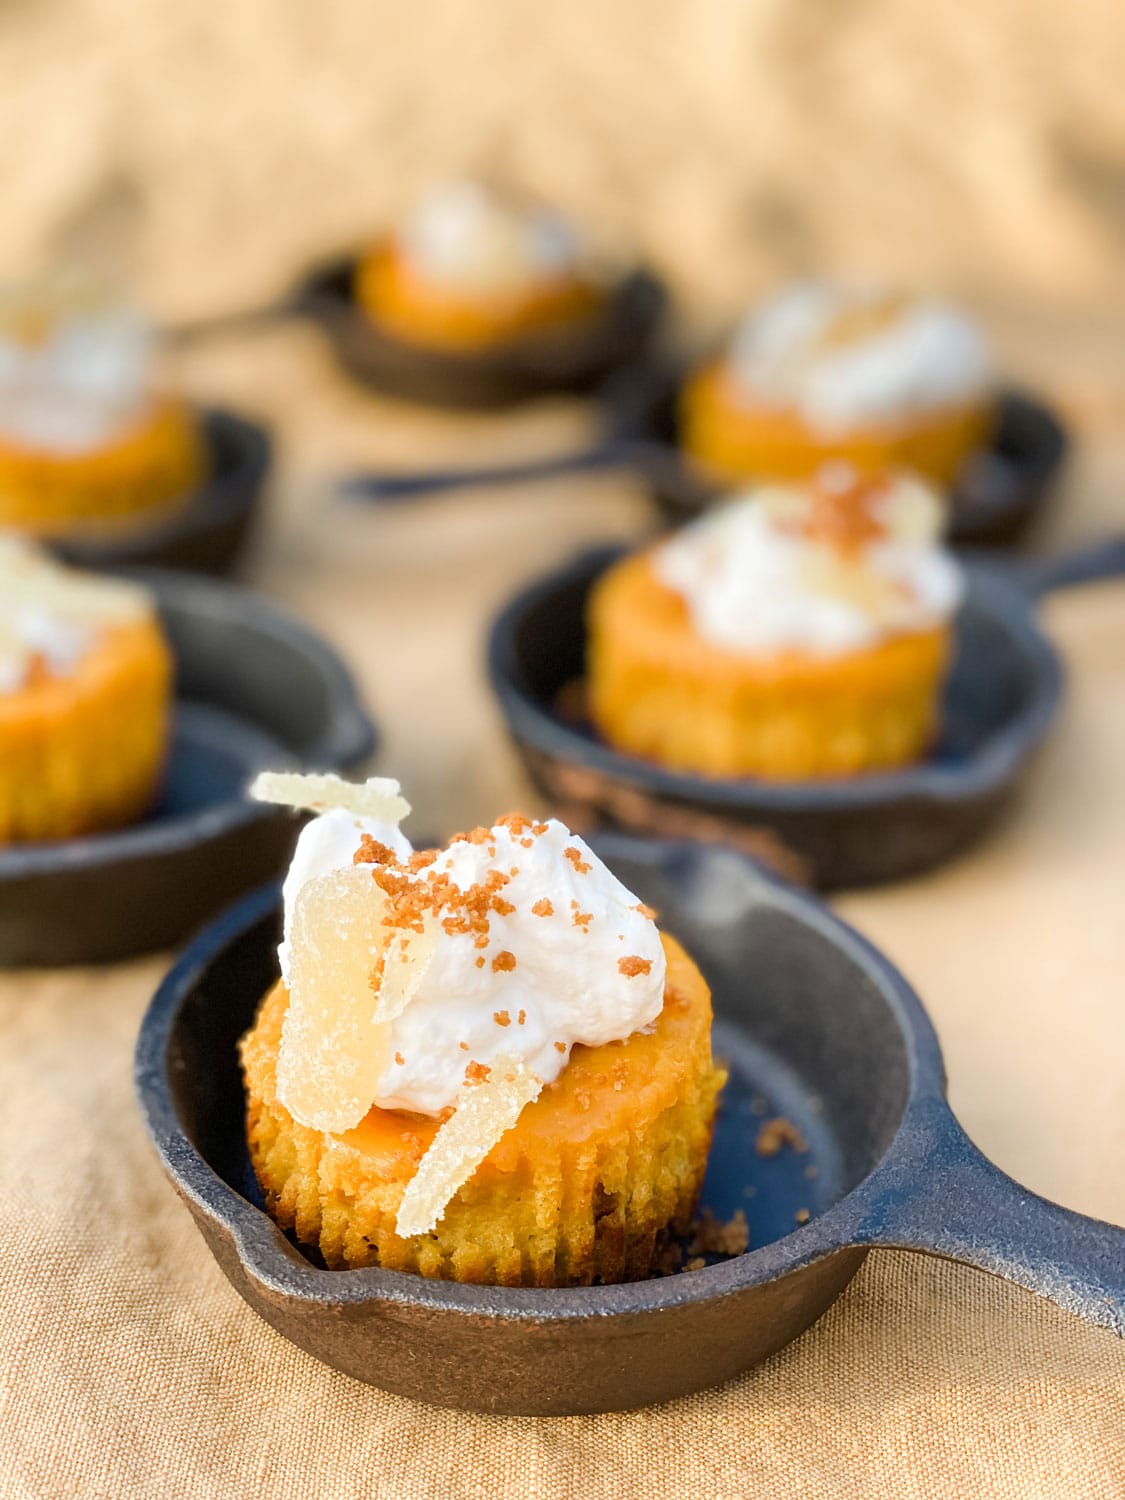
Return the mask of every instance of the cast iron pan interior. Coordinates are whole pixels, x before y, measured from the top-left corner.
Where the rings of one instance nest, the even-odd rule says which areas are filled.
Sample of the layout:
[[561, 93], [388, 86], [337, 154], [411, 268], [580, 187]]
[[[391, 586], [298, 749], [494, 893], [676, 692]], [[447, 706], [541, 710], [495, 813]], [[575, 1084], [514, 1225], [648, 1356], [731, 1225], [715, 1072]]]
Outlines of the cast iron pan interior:
[[829, 889], [893, 880], [926, 870], [969, 846], [1007, 805], [1044, 736], [1059, 702], [1063, 674], [1056, 654], [1036, 623], [1032, 597], [1050, 587], [1108, 576], [1125, 569], [1125, 546], [1118, 540], [1034, 567], [978, 563], [968, 564], [968, 595], [957, 624], [956, 656], [945, 694], [941, 739], [926, 762], [899, 771], [820, 782], [771, 783], [748, 778], [726, 780], [670, 771], [611, 749], [580, 718], [560, 713], [560, 697], [583, 677], [586, 648], [585, 609], [590, 586], [618, 552], [589, 553], [523, 591], [504, 609], [493, 626], [489, 652], [490, 678], [512, 736], [534, 781], [575, 825], [724, 839], [764, 858], [787, 875]]
[[171, 756], [158, 802], [144, 821], [120, 831], [63, 842], [0, 847], [0, 964], [8, 966], [103, 961], [177, 943], [223, 906], [276, 874], [288, 861], [294, 838], [293, 822], [283, 811], [247, 802], [244, 787], [255, 772], [264, 768], [346, 769], [364, 761], [374, 748], [374, 729], [361, 708], [349, 672], [325, 643], [287, 613], [246, 591], [198, 577], [153, 571], [137, 573], [155, 591], [178, 666]]
[[[969, 1262], [1031, 1288], [1095, 1323], [1125, 1334], [1125, 1232], [1062, 1210], [1019, 1187], [988, 1162], [965, 1137], [945, 1104], [942, 1062], [930, 1024], [910, 988], [883, 958], [815, 901], [776, 881], [732, 850], [613, 837], [598, 841], [599, 853], [693, 953], [714, 990], [716, 1047], [731, 1071], [719, 1116], [703, 1201], [724, 1216], [742, 1207], [751, 1226], [750, 1252], [689, 1273], [620, 1286], [543, 1290], [464, 1286], [386, 1270], [332, 1272], [317, 1268], [263, 1213], [247, 1157], [236, 1043], [275, 976], [279, 920], [276, 890], [254, 895], [201, 936], [160, 988], [142, 1025], [135, 1064], [140, 1106], [158, 1155], [224, 1272], [253, 1308], [288, 1339], [340, 1371], [395, 1392], [440, 1405], [490, 1412], [560, 1414], [622, 1409], [672, 1398], [728, 1379], [793, 1339], [818, 1318], [848, 1283], [871, 1245], [898, 1245]], [[809, 1146], [763, 1159], [754, 1148], [763, 1117], [777, 1112], [798, 1126]]]
[[207, 409], [198, 413], [208, 453], [207, 478], [176, 509], [150, 519], [142, 519], [50, 541], [53, 551], [71, 564], [92, 568], [150, 565], [210, 573], [224, 573], [233, 566], [247, 542], [269, 468], [272, 442], [265, 428], [227, 410]]
[[666, 298], [662, 284], [641, 269], [625, 275], [608, 294], [603, 307], [573, 326], [529, 334], [488, 350], [464, 353], [429, 350], [405, 342], [380, 329], [357, 305], [353, 293], [355, 257], [335, 261], [311, 273], [298, 292], [293, 306], [314, 319], [327, 334], [340, 365], [354, 378], [387, 394], [431, 405], [476, 409], [500, 407], [551, 392], [587, 390], [623, 364], [646, 353], [663, 316]]

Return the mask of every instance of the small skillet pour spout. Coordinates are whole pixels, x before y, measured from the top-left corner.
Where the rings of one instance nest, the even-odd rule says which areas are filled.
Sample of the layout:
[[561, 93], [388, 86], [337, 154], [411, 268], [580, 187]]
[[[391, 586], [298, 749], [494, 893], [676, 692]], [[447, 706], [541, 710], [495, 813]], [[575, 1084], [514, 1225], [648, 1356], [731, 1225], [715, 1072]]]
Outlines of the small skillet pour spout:
[[[1013, 1183], [971, 1144], [947, 1106], [941, 1054], [930, 1022], [910, 987], [883, 957], [814, 899], [786, 886], [728, 849], [606, 836], [595, 843], [600, 855], [694, 955], [714, 989], [716, 1050], [728, 1060], [731, 1075], [717, 1125], [704, 1201], [726, 1212], [736, 1200], [748, 1207], [752, 1235], [749, 1253], [702, 1270], [630, 1284], [555, 1290], [458, 1285], [380, 1269], [330, 1272], [314, 1267], [259, 1208], [247, 1156], [236, 1044], [275, 975], [280, 916], [276, 889], [250, 897], [200, 936], [161, 986], [142, 1025], [136, 1056], [136, 1084], [144, 1121], [160, 1159], [229, 1280], [264, 1320], [315, 1357], [356, 1378], [429, 1403], [488, 1412], [551, 1415], [616, 1410], [667, 1400], [731, 1378], [797, 1337], [832, 1304], [873, 1247], [899, 1247], [962, 1261], [1020, 1284], [1102, 1327], [1125, 1337], [1125, 1230], [1069, 1212]], [[742, 1105], [760, 1095], [779, 1105], [807, 1138], [809, 1153], [765, 1164], [754, 1149], [758, 1121]], [[800, 1223], [797, 1193], [813, 1206], [811, 1221]]]

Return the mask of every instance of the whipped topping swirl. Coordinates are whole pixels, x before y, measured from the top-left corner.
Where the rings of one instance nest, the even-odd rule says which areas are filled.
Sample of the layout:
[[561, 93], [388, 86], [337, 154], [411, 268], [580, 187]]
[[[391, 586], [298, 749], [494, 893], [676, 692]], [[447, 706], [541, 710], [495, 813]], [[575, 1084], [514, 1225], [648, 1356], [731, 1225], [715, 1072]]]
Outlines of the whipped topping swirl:
[[151, 402], [152, 331], [132, 310], [67, 288], [42, 287], [10, 290], [0, 294], [0, 439], [33, 450], [74, 456], [105, 446], [141, 418]]
[[[298, 903], [308, 884], [342, 870], [371, 872], [371, 934], [376, 944], [398, 934], [426, 952], [407, 991], [410, 997], [389, 1022], [385, 1061], [368, 1105], [435, 1116], [460, 1103], [473, 1080], [486, 1078], [494, 1063], [521, 1065], [545, 1085], [559, 1076], [575, 1043], [597, 1046], [651, 1026], [663, 1008], [665, 957], [653, 917], [583, 842], [554, 819], [541, 822], [515, 817], [453, 840], [445, 850], [411, 858], [411, 847], [394, 823], [335, 806], [304, 827], [284, 887], [285, 937], [278, 954], [286, 982], [294, 971], [293, 936]], [[378, 900], [383, 890], [395, 892], [386, 927]], [[428, 941], [410, 928], [420, 913]], [[279, 1063], [279, 1094], [292, 1111], [283, 1091], [283, 1068]]]
[[466, 180], [435, 188], [424, 198], [395, 236], [404, 256], [428, 282], [468, 296], [513, 295], [574, 273], [581, 258], [581, 246], [575, 230], [563, 216], [538, 205], [528, 206], [513, 202], [481, 183]]
[[0, 695], [18, 692], [27, 682], [36, 662], [56, 676], [71, 673], [108, 628], [137, 620], [152, 612], [152, 599], [146, 590], [132, 583], [87, 575], [62, 567], [29, 543], [0, 535]]
[[963, 596], [963, 578], [954, 558], [938, 544], [944, 512], [935, 492], [913, 476], [861, 481], [845, 464], [831, 464], [806, 486], [763, 486], [733, 500], [680, 531], [652, 554], [652, 565], [658, 578], [684, 598], [696, 633], [715, 647], [762, 656], [793, 650], [827, 657], [866, 647], [887, 638], [930, 628], [949, 619]]
[[983, 399], [994, 384], [994, 373], [984, 340], [974, 324], [962, 312], [937, 300], [898, 298], [870, 287], [808, 282], [793, 286], [751, 314], [736, 333], [726, 360], [733, 386], [754, 403], [797, 409], [808, 426], [828, 437], [864, 425], [896, 424], [914, 414]]

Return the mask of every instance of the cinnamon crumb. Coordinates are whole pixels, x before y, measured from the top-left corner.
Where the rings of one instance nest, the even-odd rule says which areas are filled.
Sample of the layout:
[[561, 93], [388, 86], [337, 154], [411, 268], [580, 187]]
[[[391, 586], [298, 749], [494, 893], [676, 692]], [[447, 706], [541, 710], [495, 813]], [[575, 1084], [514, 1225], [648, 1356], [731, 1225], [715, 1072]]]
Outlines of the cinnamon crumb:
[[434, 849], [413, 852], [407, 861], [408, 867], [412, 872], [417, 873], [435, 863], [438, 857], [439, 850]]
[[581, 853], [576, 846], [568, 846], [564, 851], [564, 857], [570, 861], [578, 874], [586, 874], [591, 868], [590, 863], [582, 859]]
[[498, 1026], [506, 1027], [510, 1025], [510, 1015], [507, 1009], [493, 1012], [493, 1020]]
[[593, 913], [584, 913], [576, 911], [572, 916], [573, 925], [586, 932], [593, 917]]
[[460, 1049], [467, 1051], [469, 1050], [469, 1044], [462, 1040], [459, 1044]]
[[361, 837], [360, 844], [353, 857], [353, 865], [366, 864], [383, 865], [395, 861], [395, 854], [391, 848], [375, 839], [370, 834], [364, 833]]
[[396, 1051], [394, 1058], [395, 1063], [400, 1066], [404, 1064], [404, 1059], [401, 1053]]
[[522, 1026], [526, 1021], [526, 1011], [522, 1008], [517, 1015], [517, 1023]]
[[525, 833], [531, 826], [531, 819], [515, 811], [497, 820], [497, 826], [506, 828], [514, 837], [518, 837]]
[[556, 1041], [554, 1045], [556, 1050], [560, 1053], [565, 1053], [567, 1049], [565, 1043], [561, 1041]]
[[516, 958], [509, 950], [503, 950], [492, 959], [492, 971], [497, 972], [510, 972], [516, 968]]
[[466, 1067], [464, 1078], [467, 1085], [474, 1085], [487, 1081], [491, 1071], [491, 1067], [472, 1060]]
[[544, 897], [537, 901], [531, 908], [532, 914], [541, 917], [551, 917], [554, 913], [554, 908], [552, 903], [549, 898]]
[[771, 1157], [777, 1155], [784, 1146], [789, 1146], [797, 1152], [802, 1154], [808, 1152], [808, 1145], [801, 1131], [791, 1122], [785, 1118], [779, 1116], [763, 1122], [758, 1131], [755, 1147], [757, 1154], [762, 1157]]
[[534, 839], [526, 837], [519, 840], [521, 847], [528, 849], [533, 848]]
[[537, 836], [541, 836], [548, 832], [549, 825], [545, 822], [540, 822], [533, 825], [532, 829], [532, 833]]
[[632, 955], [618, 960], [618, 970], [624, 976], [630, 978], [649, 974], [652, 967], [652, 962], [637, 955]]
[[443, 1108], [439, 1113], [437, 1117], [440, 1123], [444, 1123], [450, 1119], [456, 1112], [456, 1108], [450, 1105]]
[[450, 840], [450, 844], [465, 842], [476, 846], [488, 844], [492, 837], [492, 829], [479, 826], [472, 830], [454, 835]]
[[720, 1221], [710, 1209], [704, 1209], [698, 1219], [692, 1241], [688, 1245], [688, 1255], [717, 1254], [732, 1256], [744, 1253], [748, 1247], [749, 1241], [748, 1223], [743, 1209], [736, 1210], [730, 1221]]
[[511, 866], [509, 872], [510, 877], [515, 878], [519, 873], [519, 866]]
[[475, 963], [476, 967], [481, 968], [485, 966], [486, 961], [484, 956], [481, 955], [476, 958]]
[[499, 896], [494, 896], [492, 902], [492, 910], [499, 915], [504, 916], [511, 915], [516, 909], [515, 904]]
[[643, 902], [639, 902], [634, 905], [633, 909], [646, 918], [652, 920], [656, 920], [657, 914], [655, 909]]

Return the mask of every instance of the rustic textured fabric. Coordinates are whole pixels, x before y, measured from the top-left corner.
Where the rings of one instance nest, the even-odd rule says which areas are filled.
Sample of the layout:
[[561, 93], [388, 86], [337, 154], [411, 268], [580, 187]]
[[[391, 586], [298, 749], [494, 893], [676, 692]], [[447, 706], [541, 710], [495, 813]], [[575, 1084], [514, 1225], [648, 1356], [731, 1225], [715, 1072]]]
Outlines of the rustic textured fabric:
[[[519, 1497], [890, 1497], [1109, 1500], [1125, 1495], [1125, 1345], [1022, 1292], [957, 1266], [896, 1254], [874, 1254], [841, 1302], [795, 1346], [723, 1389], [644, 1413], [558, 1420], [480, 1418], [427, 1409], [334, 1375], [257, 1321], [222, 1278], [147, 1148], [131, 1096], [131, 1048], [142, 1010], [166, 963], [153, 957], [97, 971], [0, 975], [0, 1495], [6, 1500], [168, 1500]], [[481, 638], [488, 616], [515, 583], [595, 538], [636, 535], [649, 516], [638, 487], [624, 480], [568, 480], [371, 512], [332, 503], [324, 474], [365, 460], [399, 463], [533, 454], [587, 432], [590, 418], [572, 403], [550, 402], [510, 419], [430, 416], [358, 395], [332, 376], [314, 334], [298, 329], [190, 355], [180, 372], [197, 388], [283, 421], [282, 476], [249, 573], [336, 639], [354, 665], [385, 730], [381, 769], [407, 777], [417, 833], [444, 834], [530, 800], [483, 684]], [[1025, 1183], [1076, 1208], [1125, 1223], [1125, 1021], [1120, 976], [1125, 970], [1125, 798], [1125, 586], [1109, 586], [1052, 600], [1047, 617], [1073, 671], [1067, 711], [1021, 804], [988, 844], [952, 868], [892, 889], [845, 897], [838, 905], [900, 963], [925, 997], [945, 1045], [955, 1105], [980, 1145]], [[1067, 405], [1084, 423], [1085, 445], [1040, 540], [1055, 547], [1122, 522], [1125, 377], [1103, 330], [1028, 308], [991, 321], [1011, 365], [1044, 380], [1065, 368]]]

